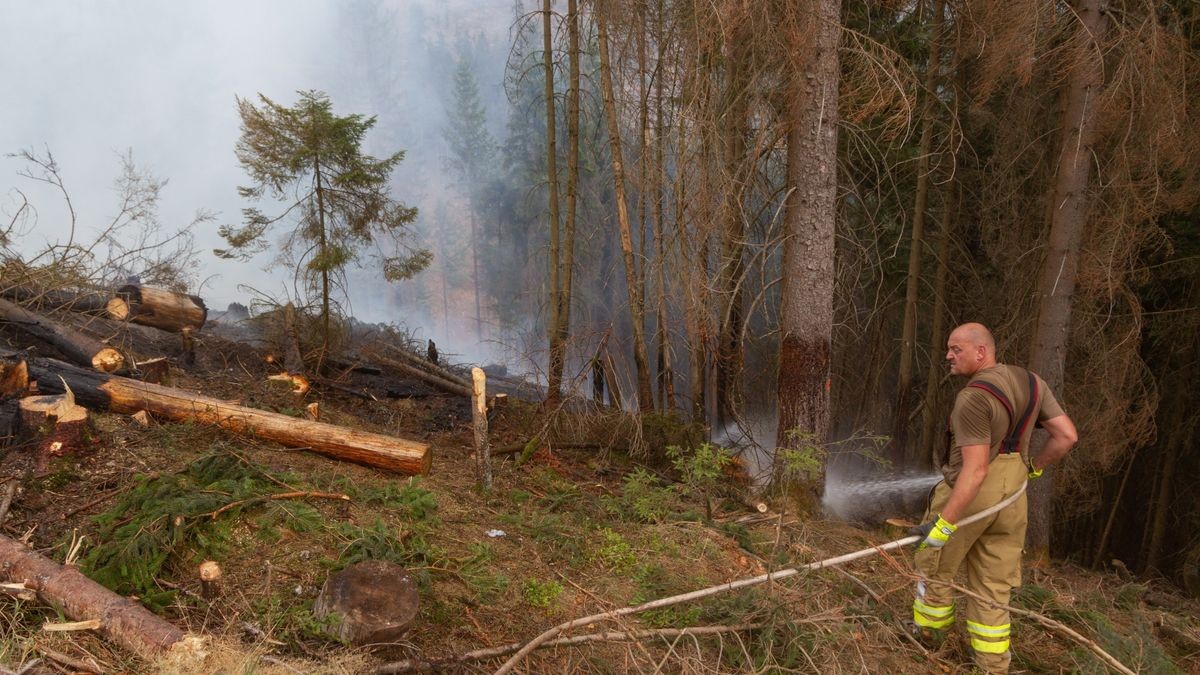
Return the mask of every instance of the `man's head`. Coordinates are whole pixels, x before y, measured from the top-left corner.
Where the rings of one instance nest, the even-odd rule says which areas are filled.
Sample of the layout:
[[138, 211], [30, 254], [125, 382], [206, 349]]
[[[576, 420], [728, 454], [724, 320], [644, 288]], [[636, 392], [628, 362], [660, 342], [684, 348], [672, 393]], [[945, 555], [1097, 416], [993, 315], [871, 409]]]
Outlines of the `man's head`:
[[986, 327], [978, 323], [965, 323], [952, 330], [947, 342], [948, 350], [946, 356], [952, 374], [970, 377], [980, 370], [996, 365], [994, 337]]

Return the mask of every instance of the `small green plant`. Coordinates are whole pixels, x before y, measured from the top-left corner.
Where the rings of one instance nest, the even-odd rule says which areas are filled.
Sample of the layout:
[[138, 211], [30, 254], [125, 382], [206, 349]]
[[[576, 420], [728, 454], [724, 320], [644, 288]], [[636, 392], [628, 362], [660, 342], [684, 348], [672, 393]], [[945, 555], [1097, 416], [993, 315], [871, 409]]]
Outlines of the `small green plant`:
[[492, 572], [492, 562], [496, 559], [490, 543], [471, 543], [468, 548], [468, 557], [454, 561], [457, 567], [457, 573], [466, 585], [474, 591], [477, 601], [483, 603], [490, 603], [508, 587], [509, 581], [506, 576]]
[[344, 477], [339, 478], [333, 484], [336, 489], [349, 495], [354, 501], [370, 506], [377, 506], [396, 510], [407, 519], [413, 521], [433, 520], [438, 507], [436, 497], [431, 491], [426, 490], [420, 486], [420, 477], [414, 476], [402, 482], [389, 482], [380, 487], [366, 487]]
[[734, 461], [732, 454], [725, 448], [707, 443], [703, 443], [687, 452], [678, 446], [667, 447], [666, 452], [674, 467], [679, 473], [686, 490], [692, 493], [697, 493], [704, 498], [707, 518], [711, 520], [713, 514], [712, 505], [712, 498], [723, 482], [726, 470]]
[[611, 571], [620, 573], [627, 572], [633, 569], [637, 562], [637, 557], [633, 549], [621, 534], [608, 528], [602, 528], [596, 531], [595, 536], [599, 541], [594, 553], [594, 558]]
[[557, 599], [564, 589], [558, 582], [551, 580], [545, 582], [535, 579], [527, 579], [522, 585], [522, 595], [526, 603], [534, 607], [545, 609], [550, 607]]
[[789, 445], [776, 449], [776, 461], [780, 477], [786, 481], [793, 480], [811, 482], [819, 479], [823, 473], [827, 452], [815, 434], [801, 429], [789, 429], [786, 434]]
[[605, 496], [602, 500], [604, 507], [611, 515], [621, 519], [639, 522], [657, 523], [666, 521], [672, 513], [676, 500], [675, 492], [669, 487], [662, 486], [660, 479], [650, 472], [640, 467], [626, 475], [620, 496]]

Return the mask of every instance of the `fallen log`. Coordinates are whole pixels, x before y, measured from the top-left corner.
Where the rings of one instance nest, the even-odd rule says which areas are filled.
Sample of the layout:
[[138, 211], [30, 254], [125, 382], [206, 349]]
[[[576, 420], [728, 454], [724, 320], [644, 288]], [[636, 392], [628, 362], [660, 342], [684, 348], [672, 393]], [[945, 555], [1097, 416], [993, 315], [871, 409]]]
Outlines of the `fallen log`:
[[443, 391], [468, 398], [472, 396], [472, 387], [465, 382], [455, 379], [448, 379], [412, 365], [408, 363], [375, 353], [371, 355], [371, 359], [384, 365], [395, 369], [409, 376], [422, 381]]
[[111, 318], [122, 321], [128, 321], [172, 332], [180, 332], [185, 329], [200, 330], [207, 319], [207, 309], [202, 299], [196, 296], [183, 294], [167, 290], [133, 285], [126, 285], [117, 290], [116, 294], [106, 303], [106, 311]]
[[181, 630], [133, 601], [114, 593], [88, 578], [73, 567], [60, 565], [8, 537], [0, 535], [0, 576], [8, 581], [18, 583], [35, 592], [42, 601], [60, 608], [67, 617], [77, 621], [100, 621], [99, 630], [126, 649], [147, 656], [183, 649], [193, 649], [198, 638], [190, 638]]
[[[174, 421], [191, 421], [218, 426], [236, 433], [251, 435], [290, 447], [307, 449], [337, 459], [408, 474], [424, 474], [429, 471], [432, 455], [430, 446], [424, 443], [327, 424], [241, 406], [234, 403], [173, 388], [90, 371], [51, 359], [27, 357], [30, 376], [37, 380], [41, 389], [53, 393], [63, 393], [63, 382], [73, 390], [77, 400], [89, 407], [129, 414], [144, 410], [154, 416]], [[0, 357], [21, 357], [19, 353], [0, 348]]]
[[6, 300], [0, 299], [0, 320], [10, 323], [36, 339], [49, 343], [74, 363], [109, 373], [123, 369], [125, 365], [124, 358], [119, 351], [105, 345], [101, 342], [39, 314], [32, 312]]

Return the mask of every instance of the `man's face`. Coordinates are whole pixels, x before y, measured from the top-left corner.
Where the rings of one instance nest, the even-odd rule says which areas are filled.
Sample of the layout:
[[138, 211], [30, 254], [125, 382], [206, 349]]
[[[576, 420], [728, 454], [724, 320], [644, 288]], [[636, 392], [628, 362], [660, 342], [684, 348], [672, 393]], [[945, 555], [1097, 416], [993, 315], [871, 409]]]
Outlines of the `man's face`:
[[964, 335], [955, 330], [950, 336], [947, 343], [948, 349], [946, 356], [950, 369], [951, 374], [969, 377], [979, 370], [982, 360], [982, 346], [973, 343]]

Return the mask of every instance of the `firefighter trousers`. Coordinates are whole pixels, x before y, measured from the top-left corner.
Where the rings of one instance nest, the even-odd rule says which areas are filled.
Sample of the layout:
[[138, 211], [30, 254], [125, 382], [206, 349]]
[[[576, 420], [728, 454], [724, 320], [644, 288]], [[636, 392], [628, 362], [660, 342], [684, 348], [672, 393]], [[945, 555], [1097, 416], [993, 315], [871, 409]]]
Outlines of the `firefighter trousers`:
[[[918, 582], [913, 609], [914, 622], [923, 630], [945, 631], [955, 623], [955, 603], [953, 590], [945, 583], [954, 581], [960, 567], [966, 566], [966, 587], [983, 597], [1003, 605], [1009, 604], [1011, 589], [1021, 584], [1021, 558], [1027, 525], [1027, 496], [1023, 494], [1013, 504], [983, 520], [959, 528], [941, 549], [927, 548], [916, 552], [914, 563], [923, 579]], [[977, 666], [987, 673], [1007, 673], [1011, 659], [1010, 646], [1011, 629], [1009, 612], [968, 596], [966, 602], [966, 628]], [[1027, 479], [1027, 468], [1019, 453], [998, 455], [991, 463], [977, 496], [964, 513], [964, 518], [996, 504], [1016, 492]], [[950, 498], [951, 488], [943, 480], [935, 488], [924, 520], [935, 519]]]

